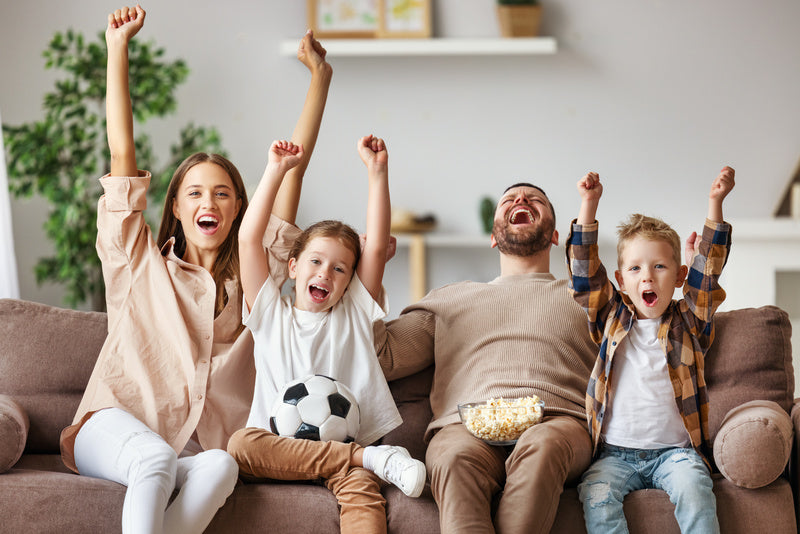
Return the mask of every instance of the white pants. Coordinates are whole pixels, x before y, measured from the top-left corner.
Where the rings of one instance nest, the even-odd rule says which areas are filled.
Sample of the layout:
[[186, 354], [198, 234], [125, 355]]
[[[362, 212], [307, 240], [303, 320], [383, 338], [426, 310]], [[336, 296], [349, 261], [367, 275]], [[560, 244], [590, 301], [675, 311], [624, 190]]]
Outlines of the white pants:
[[[227, 452], [220, 450], [208, 450], [193, 456], [180, 458], [164, 439], [137, 419], [121, 409], [109, 408], [97, 412], [84, 424], [76, 438], [74, 452], [77, 469], [83, 475], [110, 480], [127, 486], [122, 515], [122, 533], [127, 534], [201, 534], [233, 490], [238, 476], [238, 465]], [[180, 491], [168, 508], [169, 499], [175, 489]]]

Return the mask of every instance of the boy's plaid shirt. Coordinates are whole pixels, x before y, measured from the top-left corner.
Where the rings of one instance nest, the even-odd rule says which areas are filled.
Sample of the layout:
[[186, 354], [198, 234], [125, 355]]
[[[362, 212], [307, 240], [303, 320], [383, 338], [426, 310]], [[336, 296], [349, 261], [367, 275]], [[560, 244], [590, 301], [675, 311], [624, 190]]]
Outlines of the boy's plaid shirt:
[[[658, 338], [667, 359], [670, 378], [675, 394], [675, 399], [694, 448], [711, 467], [711, 450], [708, 431], [708, 399], [704, 377], [704, 356], [714, 338], [713, 314], [725, 298], [725, 292], [719, 285], [718, 280], [728, 256], [731, 240], [731, 226], [726, 223], [716, 223], [707, 220], [702, 233], [702, 239], [683, 288], [684, 299], [672, 301], [662, 317]], [[598, 223], [578, 225], [574, 220], [566, 246], [567, 264], [570, 274], [570, 292], [587, 313], [590, 334], [599, 347], [599, 353], [587, 388], [586, 409], [595, 452], [597, 453], [608, 397], [607, 385], [610, 374], [615, 350], [633, 325], [635, 310], [628, 296], [617, 290], [608, 278], [598, 254], [597, 237]]]

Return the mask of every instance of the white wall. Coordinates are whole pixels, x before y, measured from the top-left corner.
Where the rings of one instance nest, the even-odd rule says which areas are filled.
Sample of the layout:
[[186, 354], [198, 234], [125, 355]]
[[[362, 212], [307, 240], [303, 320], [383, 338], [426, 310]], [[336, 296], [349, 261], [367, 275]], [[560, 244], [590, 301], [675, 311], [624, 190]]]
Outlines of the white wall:
[[[341, 218], [363, 228], [366, 192], [364, 170], [354, 148], [357, 137], [373, 132], [388, 139], [393, 204], [438, 215], [441, 232], [479, 233], [478, 200], [483, 194], [499, 195], [504, 186], [520, 179], [542, 184], [555, 204], [563, 237], [579, 203], [573, 184], [589, 169], [600, 172], [607, 186], [599, 214], [602, 237], [612, 242], [615, 223], [634, 210], [666, 218], [683, 234], [701, 225], [705, 212], [708, 186], [723, 164], [737, 169], [737, 188], [726, 203], [726, 216], [770, 217], [798, 162], [800, 142], [800, 34], [796, 29], [800, 8], [796, 0], [753, 2], [723, 0], [630, 2], [626, 1], [544, 0], [543, 34], [557, 37], [559, 49], [556, 55], [523, 57], [333, 58], [334, 78], [321, 135], [305, 184], [299, 218], [301, 226], [320, 218]], [[185, 58], [193, 72], [180, 90], [178, 114], [148, 129], [165, 151], [180, 126], [191, 120], [219, 127], [228, 150], [252, 189], [261, 174], [269, 141], [290, 135], [307, 86], [307, 72], [295, 59], [278, 56], [279, 40], [301, 36], [305, 29], [305, 1], [231, 0], [217, 4], [184, 0], [150, 1], [142, 39], [155, 39], [171, 57]], [[75, 2], [0, 0], [0, 109], [8, 125], [39, 119], [43, 94], [51, 88], [54, 74], [44, 71], [41, 53], [54, 31], [71, 27], [90, 34], [103, 30], [107, 13], [118, 5], [94, 0]], [[41, 201], [15, 200], [12, 209], [22, 298], [59, 304], [59, 288], [37, 287], [32, 274], [33, 263], [50, 249], [41, 229], [46, 207]], [[434, 0], [436, 36], [497, 36], [493, 0]], [[433, 286], [466, 277], [492, 277], [491, 250], [474, 276], [470, 276], [468, 255], [437, 262]], [[408, 301], [403, 290], [405, 251], [401, 252], [388, 270], [387, 283], [395, 313]], [[554, 251], [554, 263], [562, 263], [563, 249]]]

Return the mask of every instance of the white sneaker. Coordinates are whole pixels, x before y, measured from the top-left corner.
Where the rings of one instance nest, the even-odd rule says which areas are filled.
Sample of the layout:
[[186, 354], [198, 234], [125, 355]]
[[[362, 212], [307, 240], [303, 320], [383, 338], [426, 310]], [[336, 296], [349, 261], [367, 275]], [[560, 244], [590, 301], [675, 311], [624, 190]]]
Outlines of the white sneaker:
[[393, 484], [403, 491], [409, 497], [419, 497], [424, 487], [426, 476], [425, 464], [411, 457], [407, 450], [403, 447], [387, 445], [382, 445], [377, 447], [379, 451], [374, 461], [375, 473], [383, 480]]

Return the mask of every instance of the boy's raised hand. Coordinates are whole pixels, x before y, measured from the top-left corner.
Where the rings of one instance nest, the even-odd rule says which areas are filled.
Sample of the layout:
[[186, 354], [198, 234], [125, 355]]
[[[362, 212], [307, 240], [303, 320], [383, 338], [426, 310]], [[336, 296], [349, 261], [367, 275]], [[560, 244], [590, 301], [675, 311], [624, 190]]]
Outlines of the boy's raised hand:
[[722, 205], [724, 199], [733, 188], [735, 184], [734, 176], [735, 172], [733, 168], [726, 166], [720, 172], [712, 184], [709, 196], [708, 214], [706, 218], [711, 221], [719, 223], [723, 222]]
[[362, 160], [369, 169], [377, 169], [386, 168], [388, 164], [388, 153], [383, 139], [368, 135], [360, 139], [357, 146], [359, 154]]
[[603, 191], [603, 187], [600, 181], [599, 173], [594, 172], [589, 172], [577, 182], [577, 188], [582, 200], [578, 217], [577, 223], [582, 225], [594, 223], [598, 204]]
[[711, 190], [709, 195], [711, 199], [716, 199], [723, 200], [733, 188], [735, 184], [735, 170], [729, 166], [725, 166], [720, 172], [712, 184]]
[[580, 195], [583, 200], [599, 200], [602, 195], [603, 187], [600, 181], [599, 173], [594, 172], [589, 172], [577, 182], [577, 188]]
[[127, 43], [143, 26], [146, 14], [143, 8], [138, 4], [134, 7], [123, 7], [108, 15], [108, 26], [106, 32], [106, 39], [107, 43], [113, 40], [119, 40], [122, 42]]
[[290, 141], [282, 140], [276, 140], [271, 144], [268, 159], [268, 166], [272, 166], [282, 173], [284, 173], [299, 164], [303, 156], [303, 149], [302, 145], [296, 145]]
[[702, 238], [703, 237], [696, 232], [692, 232], [686, 241], [684, 252], [685, 256], [685, 265], [690, 267], [693, 263], [694, 258], [698, 252], [700, 243]]

